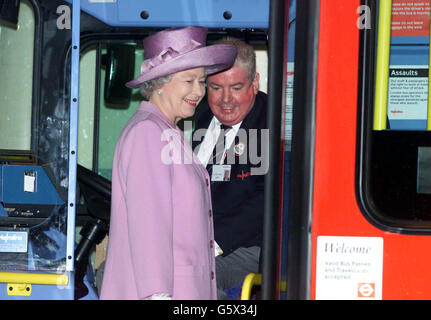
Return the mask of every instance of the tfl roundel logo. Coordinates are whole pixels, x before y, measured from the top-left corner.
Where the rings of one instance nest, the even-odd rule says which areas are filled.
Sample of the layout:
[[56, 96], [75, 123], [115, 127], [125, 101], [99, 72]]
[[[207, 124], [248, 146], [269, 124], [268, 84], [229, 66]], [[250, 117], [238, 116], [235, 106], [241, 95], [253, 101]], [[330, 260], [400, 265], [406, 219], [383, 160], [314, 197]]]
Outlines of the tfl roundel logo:
[[374, 298], [375, 296], [375, 283], [359, 283], [358, 286], [358, 297], [361, 298]]

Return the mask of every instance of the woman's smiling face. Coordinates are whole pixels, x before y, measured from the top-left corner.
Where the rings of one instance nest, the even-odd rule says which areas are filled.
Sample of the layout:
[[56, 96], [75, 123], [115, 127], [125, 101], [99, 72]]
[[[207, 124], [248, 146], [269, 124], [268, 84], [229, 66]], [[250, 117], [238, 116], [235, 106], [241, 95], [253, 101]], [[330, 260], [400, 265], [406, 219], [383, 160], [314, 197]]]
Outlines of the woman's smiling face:
[[[205, 94], [205, 69], [202, 67], [179, 72], [174, 74], [171, 80], [153, 93], [155, 97], [155, 103], [167, 117], [170, 120], [175, 124], [180, 120], [186, 118], [193, 116], [197, 106], [204, 96]], [[158, 90], [161, 94], [156, 94]]]

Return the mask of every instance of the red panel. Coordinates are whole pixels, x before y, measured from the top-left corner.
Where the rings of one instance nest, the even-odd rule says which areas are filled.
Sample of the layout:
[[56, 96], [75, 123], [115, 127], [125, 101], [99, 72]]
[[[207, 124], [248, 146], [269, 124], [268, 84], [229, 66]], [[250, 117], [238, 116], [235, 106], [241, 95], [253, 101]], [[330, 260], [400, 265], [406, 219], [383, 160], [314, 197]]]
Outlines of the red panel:
[[431, 247], [431, 237], [406, 235], [388, 233], [374, 227], [364, 218], [357, 205], [355, 193], [355, 164], [358, 68], [359, 32], [357, 25], [359, 0], [320, 0], [320, 18], [317, 95], [314, 189], [312, 236], [313, 241], [312, 262], [311, 299], [315, 299], [316, 257], [316, 242], [318, 236], [355, 236], [382, 237], [384, 241], [383, 276], [383, 299], [431, 299], [431, 259], [426, 258]]

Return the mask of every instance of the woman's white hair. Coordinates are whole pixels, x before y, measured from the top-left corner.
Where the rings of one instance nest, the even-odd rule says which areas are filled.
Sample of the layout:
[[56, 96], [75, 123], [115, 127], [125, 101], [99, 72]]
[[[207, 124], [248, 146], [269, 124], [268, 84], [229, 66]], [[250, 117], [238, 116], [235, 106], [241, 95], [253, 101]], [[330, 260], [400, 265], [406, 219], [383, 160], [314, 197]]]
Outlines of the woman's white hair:
[[145, 82], [143, 82], [140, 88], [140, 92], [143, 97], [148, 101], [154, 91], [160, 88], [166, 83], [167, 83], [171, 80], [173, 75], [171, 73], [170, 75], [159, 77], [155, 79], [149, 80]]

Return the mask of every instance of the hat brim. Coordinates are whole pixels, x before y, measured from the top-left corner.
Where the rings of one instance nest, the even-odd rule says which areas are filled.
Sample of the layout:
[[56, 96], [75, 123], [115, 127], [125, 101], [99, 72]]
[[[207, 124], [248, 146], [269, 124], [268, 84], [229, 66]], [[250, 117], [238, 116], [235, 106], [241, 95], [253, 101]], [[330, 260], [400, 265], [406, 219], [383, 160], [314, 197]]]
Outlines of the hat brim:
[[171, 59], [153, 68], [147, 72], [143, 73], [135, 79], [128, 82], [125, 85], [130, 88], [139, 88], [143, 82], [172, 74], [178, 72], [200, 67], [205, 67], [207, 76], [208, 75], [227, 69], [232, 66], [235, 60], [237, 51], [236, 47], [231, 45], [212, 45], [193, 50]]

